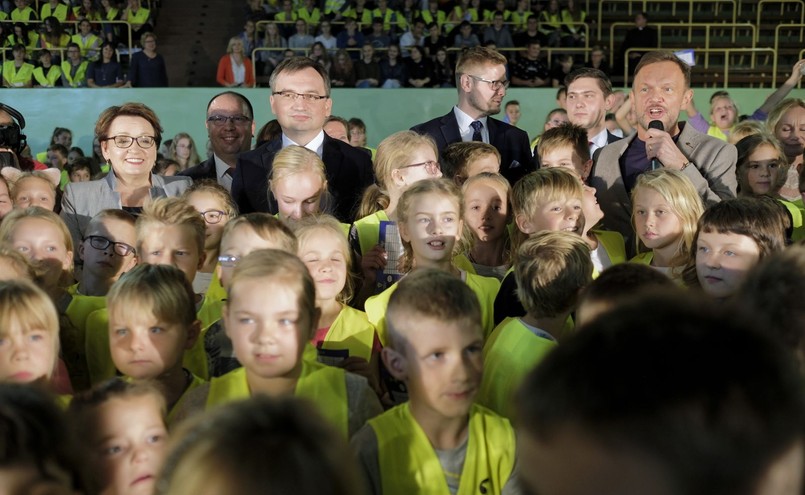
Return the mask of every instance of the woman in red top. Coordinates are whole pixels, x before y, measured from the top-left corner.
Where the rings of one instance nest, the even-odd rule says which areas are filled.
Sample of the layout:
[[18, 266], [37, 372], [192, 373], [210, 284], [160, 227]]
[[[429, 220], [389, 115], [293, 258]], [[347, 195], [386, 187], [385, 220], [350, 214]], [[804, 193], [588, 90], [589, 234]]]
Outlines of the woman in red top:
[[217, 72], [217, 81], [221, 86], [230, 87], [254, 87], [255, 83], [254, 69], [251, 60], [245, 56], [243, 42], [239, 36], [230, 38], [227, 49], [227, 54], [220, 59]]

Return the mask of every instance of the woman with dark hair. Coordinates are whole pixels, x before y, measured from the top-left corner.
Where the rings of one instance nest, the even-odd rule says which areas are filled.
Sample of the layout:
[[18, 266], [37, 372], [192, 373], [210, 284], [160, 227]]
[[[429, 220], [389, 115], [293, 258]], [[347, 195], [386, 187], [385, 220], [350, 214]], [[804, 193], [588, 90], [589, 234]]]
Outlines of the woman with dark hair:
[[414, 45], [409, 48], [410, 57], [406, 60], [407, 72], [407, 77], [406, 86], [420, 88], [429, 87], [433, 78], [433, 66], [430, 60], [424, 54], [423, 48]]
[[88, 86], [93, 88], [104, 87], [120, 87], [124, 85], [124, 78], [122, 68], [116, 59], [116, 51], [114, 45], [108, 41], [101, 44], [101, 58], [97, 61], [92, 63], [89, 68], [87, 74], [87, 82]]

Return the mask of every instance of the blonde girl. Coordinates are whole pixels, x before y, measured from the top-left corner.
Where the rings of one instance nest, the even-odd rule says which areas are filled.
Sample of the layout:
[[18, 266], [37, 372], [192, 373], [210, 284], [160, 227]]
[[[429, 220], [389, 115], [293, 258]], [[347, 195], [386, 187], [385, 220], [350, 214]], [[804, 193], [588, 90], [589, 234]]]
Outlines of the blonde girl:
[[697, 223], [703, 211], [702, 201], [694, 186], [683, 173], [669, 169], [660, 169], [640, 175], [632, 192], [632, 223], [637, 235], [638, 251], [645, 250], [630, 261], [649, 265], [674, 278], [678, 277], [688, 258], [692, 249]]
[[54, 212], [56, 204], [57, 190], [61, 177], [61, 172], [57, 169], [48, 169], [44, 171], [24, 172], [7, 167], [2, 169], [2, 174], [10, 186], [10, 198], [15, 208], [26, 208], [32, 206], [38, 206]]
[[507, 225], [511, 220], [511, 212], [509, 199], [511, 188], [507, 180], [501, 175], [488, 172], [483, 172], [470, 178], [462, 185], [462, 192], [464, 211], [464, 227], [462, 235], [462, 243], [465, 250], [454, 258], [455, 265], [469, 272], [502, 280], [510, 264], [510, 239]]
[[374, 169], [377, 185], [370, 186], [364, 194], [358, 213], [359, 218], [354, 224], [350, 232], [350, 244], [360, 264], [363, 284], [354, 304], [359, 307], [366, 298], [381, 291], [388, 285], [375, 283], [378, 277], [378, 272], [383, 272], [387, 265], [387, 259], [397, 260], [401, 252], [388, 253], [385, 246], [388, 237], [394, 243], [399, 242], [399, 237], [392, 234], [381, 239], [381, 225], [393, 225], [397, 220], [397, 206], [404, 189], [421, 180], [438, 178], [442, 176], [438, 160], [438, 150], [434, 141], [431, 137], [411, 131], [402, 131], [391, 135], [382, 141], [378, 147], [374, 162]]
[[301, 146], [292, 145], [284, 148], [276, 155], [272, 163], [272, 169], [269, 181], [269, 191], [278, 204], [278, 218], [287, 223], [292, 223], [310, 215], [329, 210], [330, 199], [327, 187], [327, 180], [323, 163], [321, 159], [316, 153]]
[[184, 192], [183, 197], [203, 217], [205, 224], [205, 233], [204, 244], [205, 262], [197, 272], [193, 284], [194, 292], [205, 295], [210, 287], [217, 288], [221, 285], [214, 272], [218, 262], [221, 240], [225, 226], [237, 215], [237, 208], [229, 192], [213, 180], [205, 179], [196, 182]]
[[306, 343], [313, 337], [319, 312], [316, 306], [315, 284], [306, 266], [294, 254], [272, 249], [253, 251], [238, 261], [228, 285], [228, 299], [223, 313], [224, 327], [242, 367], [211, 380], [210, 384], [190, 391], [180, 406], [187, 412], [177, 412], [177, 420], [187, 415], [258, 394], [274, 396], [294, 395], [310, 399], [330, 423], [346, 437], [356, 432], [364, 423], [382, 409], [376, 396], [363, 377], [345, 373], [342, 369], [323, 365], [301, 357]]
[[36, 275], [35, 282], [56, 301], [64, 295], [64, 289], [72, 284], [73, 252], [72, 238], [66, 226], [59, 216], [51, 211], [36, 207], [30, 207], [23, 209], [16, 209], [4, 218], [0, 228], [0, 242], [8, 243], [12, 248], [20, 252], [29, 259]]
[[[453, 182], [446, 178], [418, 182], [407, 189], [400, 197], [398, 212], [398, 224], [404, 250], [404, 254], [400, 261], [399, 270], [404, 273], [423, 268], [432, 268], [450, 273], [462, 279], [477, 295], [481, 306], [483, 327], [487, 336], [493, 329], [493, 306], [500, 284], [497, 279], [473, 274], [457, 268], [452, 262], [455, 247], [462, 234], [463, 222], [463, 208], [461, 192]], [[385, 312], [390, 296], [397, 287], [394, 285], [366, 301], [366, 311], [370, 322], [374, 324], [382, 344], [386, 344], [385, 319]]]
[[180, 170], [184, 170], [188, 168], [199, 164], [201, 160], [197, 150], [196, 144], [190, 135], [183, 132], [181, 132], [174, 136], [169, 149], [168, 158], [177, 161], [180, 166]]
[[316, 326], [316, 330], [311, 342], [318, 349], [319, 360], [326, 364], [337, 363], [348, 370], [366, 376], [372, 385], [377, 383], [377, 353], [375, 349], [375, 330], [364, 312], [345, 305], [353, 295], [353, 284], [350, 252], [346, 237], [337, 219], [328, 215], [306, 217], [295, 230], [298, 242], [298, 256], [308, 268], [316, 286], [316, 306], [320, 312]]
[[[51, 380], [57, 365], [59, 342], [59, 323], [55, 306], [46, 293], [27, 280], [10, 280], [0, 282], [0, 383], [10, 382], [27, 383], [42, 379]], [[28, 359], [19, 359], [24, 353]]]

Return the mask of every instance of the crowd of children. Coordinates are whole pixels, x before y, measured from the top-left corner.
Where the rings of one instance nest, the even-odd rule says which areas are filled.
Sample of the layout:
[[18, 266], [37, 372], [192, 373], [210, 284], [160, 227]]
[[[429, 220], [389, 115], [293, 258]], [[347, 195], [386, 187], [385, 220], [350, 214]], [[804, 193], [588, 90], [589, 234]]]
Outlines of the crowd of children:
[[[452, 144], [440, 155], [432, 138], [409, 131], [396, 132], [379, 143], [373, 165], [377, 183], [368, 189], [351, 226], [328, 214], [332, 207], [325, 166], [316, 153], [293, 144], [277, 152], [267, 184], [279, 212], [239, 214], [227, 190], [213, 181], [200, 180], [178, 197], [152, 198], [136, 214], [111, 208], [90, 218], [82, 238], [75, 241], [55, 209], [64, 166], [26, 173], [4, 167], [0, 187], [0, 425], [6, 444], [0, 451], [0, 474], [22, 487], [51, 487], [55, 493], [111, 494], [262, 493], [267, 486], [282, 493], [588, 494], [593, 493], [744, 494], [801, 494], [805, 451], [805, 344], [800, 296], [805, 278], [805, 251], [801, 204], [779, 196], [790, 162], [784, 146], [765, 132], [751, 133], [737, 142], [739, 196], [706, 207], [686, 174], [664, 168], [640, 174], [632, 191], [632, 238], [604, 229], [606, 219], [587, 180], [593, 167], [585, 129], [565, 123], [545, 130], [537, 150], [541, 166], [512, 185], [500, 175], [500, 152], [490, 145], [474, 142]], [[78, 156], [69, 175], [84, 171]]]

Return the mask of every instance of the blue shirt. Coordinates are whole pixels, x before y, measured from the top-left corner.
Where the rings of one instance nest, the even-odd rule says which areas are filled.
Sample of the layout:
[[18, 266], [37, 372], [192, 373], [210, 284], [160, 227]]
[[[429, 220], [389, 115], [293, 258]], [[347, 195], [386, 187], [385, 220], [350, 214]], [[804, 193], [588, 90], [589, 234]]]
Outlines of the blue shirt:
[[90, 64], [87, 73], [87, 80], [92, 79], [97, 86], [110, 86], [118, 82], [123, 82], [123, 74], [122, 69], [119, 63], [113, 60], [107, 63], [99, 61]]

